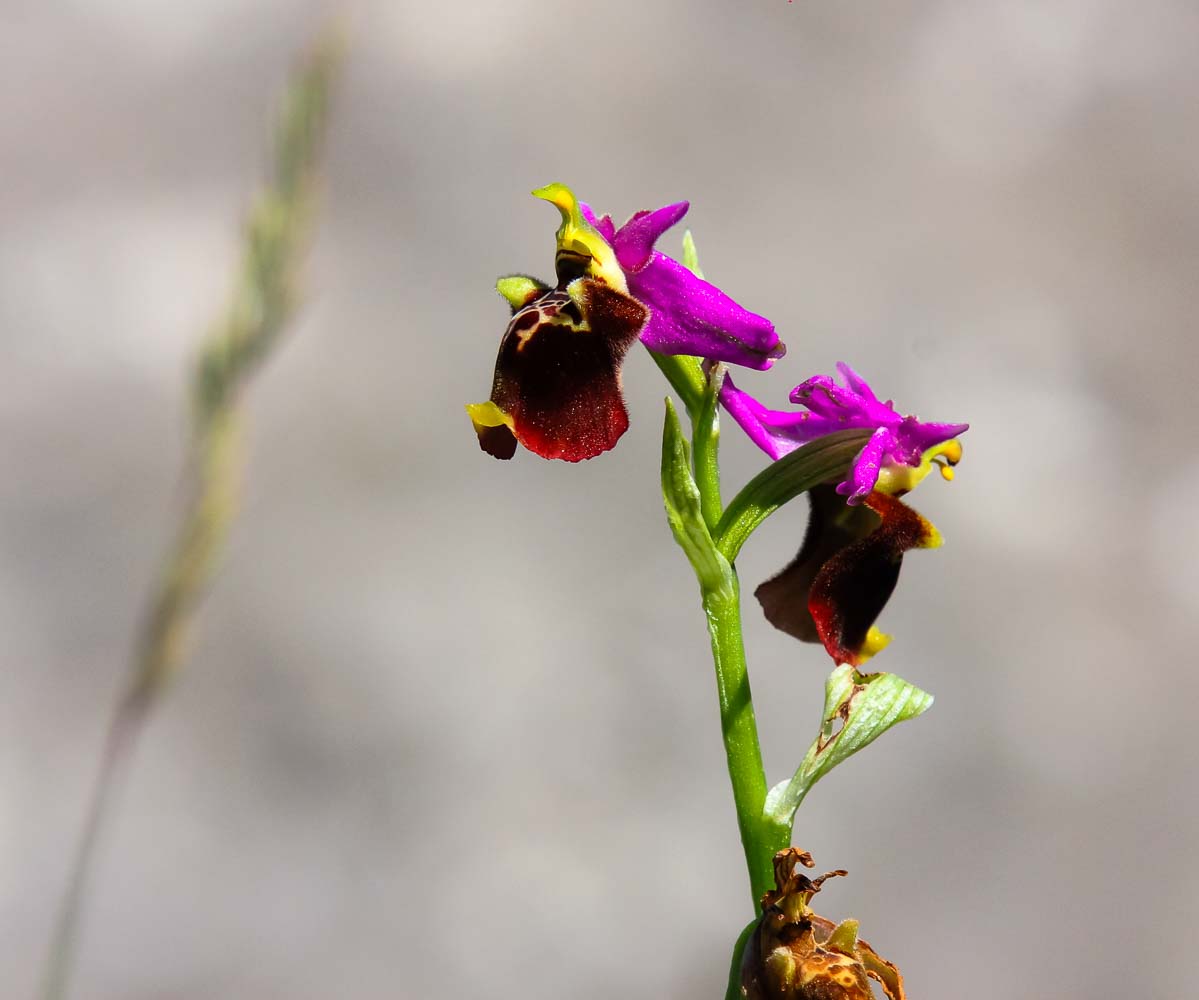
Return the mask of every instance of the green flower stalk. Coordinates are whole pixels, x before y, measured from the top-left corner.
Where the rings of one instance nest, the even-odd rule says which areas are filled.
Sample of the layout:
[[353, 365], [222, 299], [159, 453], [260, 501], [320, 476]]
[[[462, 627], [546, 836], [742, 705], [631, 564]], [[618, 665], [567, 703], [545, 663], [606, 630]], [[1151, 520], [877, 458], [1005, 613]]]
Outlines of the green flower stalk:
[[[832, 471], [845, 467], [861, 444], [862, 436], [852, 434], [789, 460], [782, 475], [756, 479], [729, 505], [735, 516], [727, 520], [720, 506], [716, 451], [718, 411], [703, 403], [720, 393], [721, 368], [716, 366], [692, 426], [693, 441], [706, 443], [689, 448], [670, 399], [666, 400], [666, 419], [663, 436], [662, 483], [668, 522], [697, 577], [713, 650], [723, 738], [754, 905], [773, 884], [773, 857], [790, 843], [791, 825], [781, 823], [766, 808], [767, 787], [742, 638], [739, 580], [727, 550], [734, 558], [741, 545], [721, 546], [730, 535], [748, 534], [746, 524], [759, 524], [786, 500], [821, 483]], [[707, 475], [692, 476], [689, 460], [694, 452], [697, 467], [704, 447], [712, 449]], [[717, 523], [717, 536], [713, 538], [704, 515], [705, 508]]]
[[274, 348], [294, 316], [299, 298], [299, 273], [312, 233], [318, 181], [318, 167], [329, 110], [330, 93], [341, 59], [341, 34], [326, 33], [302, 62], [285, 93], [276, 128], [273, 166], [270, 178], [258, 196], [247, 218], [241, 270], [225, 314], [202, 344], [192, 378], [192, 423], [187, 461], [187, 492], [177, 534], [166, 558], [137, 642], [129, 679], [112, 718], [79, 844], [57, 919], [40, 994], [43, 1000], [60, 1000], [67, 995], [78, 926], [99, 838], [116, 789], [127, 772], [133, 747], [149, 713], [185, 660], [196, 609], [223, 551], [223, 545], [237, 509], [238, 486], [244, 462], [241, 397], [252, 376]]

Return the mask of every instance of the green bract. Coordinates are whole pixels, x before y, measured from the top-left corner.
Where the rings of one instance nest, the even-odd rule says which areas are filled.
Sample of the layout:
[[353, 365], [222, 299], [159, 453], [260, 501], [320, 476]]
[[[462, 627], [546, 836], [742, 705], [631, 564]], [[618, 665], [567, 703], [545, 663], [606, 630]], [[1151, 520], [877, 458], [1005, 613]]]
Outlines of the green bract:
[[848, 466], [870, 436], [870, 431], [848, 430], [830, 434], [799, 449], [770, 464], [756, 476], [730, 501], [713, 533], [717, 546], [727, 559], [735, 559], [745, 541], [768, 516], [795, 497], [837, 476]]
[[661, 473], [664, 503], [668, 521], [676, 540], [683, 549], [697, 576], [704, 592], [732, 591], [732, 571], [728, 561], [721, 555], [714, 544], [703, 514], [700, 492], [691, 471], [690, 449], [682, 431], [673, 403], [667, 398], [664, 424]]
[[932, 704], [934, 697], [895, 675], [886, 673], [861, 675], [849, 663], [834, 669], [826, 683], [825, 702], [820, 731], [793, 777], [771, 789], [767, 796], [765, 811], [767, 819], [790, 830], [796, 811], [809, 790], [820, 778], [898, 723], [918, 716]]

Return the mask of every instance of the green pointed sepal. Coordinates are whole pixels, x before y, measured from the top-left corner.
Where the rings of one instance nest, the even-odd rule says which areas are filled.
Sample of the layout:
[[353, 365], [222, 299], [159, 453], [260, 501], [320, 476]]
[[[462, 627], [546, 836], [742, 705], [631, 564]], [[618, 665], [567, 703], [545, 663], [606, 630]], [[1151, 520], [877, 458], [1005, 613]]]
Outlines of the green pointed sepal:
[[682, 264], [700, 279], [704, 277], [698, 261], [698, 256], [695, 242], [691, 230], [686, 229], [682, 239]]
[[549, 290], [549, 286], [538, 280], [526, 275], [512, 275], [499, 278], [496, 283], [496, 290], [510, 305], [514, 312], [521, 309]]

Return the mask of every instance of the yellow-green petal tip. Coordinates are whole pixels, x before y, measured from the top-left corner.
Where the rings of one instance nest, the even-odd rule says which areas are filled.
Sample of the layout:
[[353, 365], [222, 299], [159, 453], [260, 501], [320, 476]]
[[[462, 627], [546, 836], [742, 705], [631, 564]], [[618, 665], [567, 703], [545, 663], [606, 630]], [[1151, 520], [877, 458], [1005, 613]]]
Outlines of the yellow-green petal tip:
[[627, 292], [627, 282], [613, 250], [599, 232], [583, 217], [579, 201], [571, 189], [563, 184], [555, 182], [534, 190], [533, 196], [549, 202], [559, 209], [563, 221], [556, 234], [557, 240], [556, 268], [560, 283], [585, 275], [602, 281], [621, 292]]

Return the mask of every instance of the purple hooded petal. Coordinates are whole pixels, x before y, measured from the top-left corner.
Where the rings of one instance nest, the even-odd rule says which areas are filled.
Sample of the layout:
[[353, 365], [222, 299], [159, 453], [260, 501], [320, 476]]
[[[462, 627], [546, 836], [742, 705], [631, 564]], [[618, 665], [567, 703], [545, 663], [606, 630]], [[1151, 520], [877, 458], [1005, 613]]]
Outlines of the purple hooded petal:
[[[803, 405], [813, 412], [839, 423], [844, 428], [898, 425], [902, 418], [889, 404], [880, 403], [863, 380], [846, 366], [853, 384], [840, 386], [829, 376], [813, 376], [795, 388], [790, 395], [791, 402]], [[855, 389], [854, 384], [866, 390], [864, 394]]]
[[777, 460], [800, 446], [802, 425], [812, 416], [807, 413], [775, 411], [769, 410], [748, 393], [736, 387], [731, 377], [726, 376], [721, 389], [720, 400], [725, 409], [742, 428], [754, 443], [772, 458]]
[[883, 462], [893, 450], [896, 442], [894, 434], [889, 428], [879, 427], [856, 457], [851, 467], [849, 478], [836, 486], [836, 492], [847, 497], [847, 502], [851, 505], [857, 505], [874, 490]]
[[839, 430], [845, 430], [847, 425], [810, 412], [771, 410], [759, 402], [750, 394], [736, 387], [731, 377], [726, 376], [720, 396], [721, 403], [752, 440], [775, 460], [791, 452], [803, 444]]
[[794, 388], [789, 397], [792, 403], [801, 404], [814, 413], [831, 418], [854, 416], [861, 416], [860, 397], [848, 389], [838, 385], [831, 376], [817, 375], [809, 378]]
[[918, 463], [922, 454], [930, 448], [956, 437], [968, 430], [970, 425], [966, 423], [936, 423], [922, 422], [913, 416], [907, 416], [900, 424], [897, 431], [897, 446], [908, 455], [901, 460], [911, 464]]
[[614, 247], [618, 261], [626, 273], [639, 271], [649, 263], [656, 241], [670, 228], [683, 218], [690, 206], [686, 200], [652, 211], [642, 211], [637, 213], [616, 232], [614, 238], [609, 240]]
[[786, 353], [770, 320], [744, 309], [715, 286], [698, 277], [680, 263], [653, 249], [655, 242], [685, 215], [690, 205], [685, 200], [653, 211], [640, 211], [616, 231], [608, 216], [598, 217], [589, 205], [579, 202], [581, 214], [613, 248], [628, 285], [629, 293], [650, 308], [651, 315], [640, 337], [649, 349], [666, 354], [685, 354], [765, 370]]
[[837, 486], [837, 492], [848, 497], [850, 505], [858, 504], [875, 489], [881, 470], [888, 465], [920, 466], [927, 451], [967, 431], [969, 424], [929, 423], [912, 416], [901, 416], [890, 402], [880, 402], [864, 380], [843, 362], [837, 366], [845, 384], [840, 386], [830, 376], [813, 376], [792, 390], [791, 401], [805, 407], [807, 412], [770, 410], [726, 379], [721, 394], [721, 403], [754, 443], [776, 460], [803, 444], [833, 432], [852, 428], [873, 429], [872, 437], [856, 457], [845, 480]]
[[651, 308], [651, 316], [640, 338], [646, 346], [659, 353], [693, 355], [762, 370], [768, 369], [785, 351], [772, 323], [764, 317], [747, 311], [715, 286], [699, 278], [681, 264], [658, 252], [653, 252], [642, 270], [627, 275], [630, 294]]

